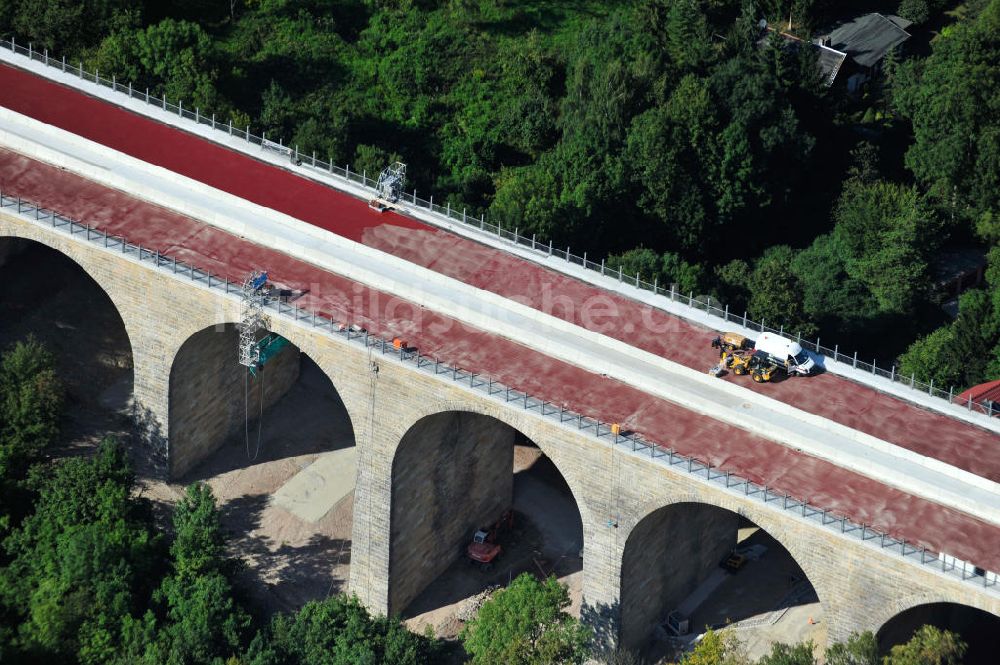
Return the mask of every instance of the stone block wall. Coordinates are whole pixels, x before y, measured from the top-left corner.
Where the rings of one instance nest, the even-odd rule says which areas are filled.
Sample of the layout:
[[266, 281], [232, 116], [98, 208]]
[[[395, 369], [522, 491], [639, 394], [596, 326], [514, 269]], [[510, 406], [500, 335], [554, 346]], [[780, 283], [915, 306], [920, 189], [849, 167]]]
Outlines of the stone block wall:
[[203, 329], [183, 343], [174, 361], [170, 375], [170, 403], [171, 443], [170, 476], [178, 479], [233, 437], [243, 438], [247, 424], [253, 436], [256, 432], [256, 424], [261, 412], [274, 405], [294, 384], [298, 377], [300, 364], [300, 351], [289, 344], [269, 360], [256, 376], [248, 376], [247, 368], [237, 362], [239, 334], [235, 325], [227, 324]]
[[713, 572], [717, 570], [719, 562], [736, 544], [740, 515], [708, 505], [697, 503], [678, 503], [658, 510], [642, 521], [631, 533], [623, 553], [621, 592], [621, 642], [627, 647], [636, 647], [642, 644], [668, 612], [676, 608]]
[[[629, 592], [635, 566], [625, 561], [629, 535], [649, 530], [642, 520], [671, 504], [701, 503], [724, 508], [760, 526], [787, 549], [817, 590], [831, 640], [841, 640], [854, 630], [877, 630], [899, 612], [921, 604], [953, 601], [1000, 615], [1000, 594], [995, 587], [980, 588], [880, 549], [877, 542], [862, 542], [781, 509], [774, 501], [767, 505], [653, 460], [639, 452], [612, 451], [606, 437], [599, 440], [575, 427], [470, 390], [445, 375], [435, 376], [376, 353], [373, 359], [380, 370], [373, 373], [368, 351], [297, 321], [274, 317], [273, 328], [318, 363], [341, 396], [352, 420], [358, 445], [358, 474], [355, 496], [350, 588], [375, 612], [386, 612], [416, 591], [406, 567], [394, 558], [405, 536], [415, 557], [435, 558], [432, 538], [415, 548], [406, 532], [408, 499], [426, 503], [440, 495], [436, 486], [478, 476], [462, 476], [458, 470], [435, 477], [432, 472], [394, 475], [397, 449], [405, 467], [414, 469], [413, 450], [424, 450], [431, 459], [447, 457], [440, 452], [455, 443], [451, 464], [468, 464], [476, 449], [449, 441], [442, 429], [407, 432], [425, 416], [460, 411], [491, 416], [528, 436], [552, 461], [568, 483], [581, 514], [584, 532], [583, 613], [604, 642], [620, 641], [620, 633], [642, 634], [632, 624], [635, 617], [649, 616], [642, 594]], [[149, 454], [169, 459], [184, 452], [172, 433], [185, 425], [171, 420], [170, 372], [182, 344], [202, 329], [239, 319], [239, 300], [191, 280], [152, 269], [150, 264], [0, 211], [0, 237], [23, 237], [39, 241], [74, 259], [107, 293], [121, 315], [133, 347], [135, 374], [134, 411], [151, 445]], [[644, 552], [650, 559], [674, 557], [676, 544], [665, 540]], [[499, 462], [499, 454], [487, 467], [510, 473], [510, 461]], [[472, 521], [454, 525], [455, 534], [475, 527]], [[439, 513], [437, 524], [452, 525], [445, 513]], [[663, 580], [647, 579], [646, 583], [668, 588]], [[490, 441], [493, 434], [486, 430], [479, 435]], [[420, 527], [431, 531], [432, 518]], [[443, 493], [453, 497], [457, 484]], [[671, 571], [669, 561], [659, 570]]]
[[401, 612], [431, 582], [462, 555], [475, 530], [493, 522], [512, 505], [514, 429], [504, 423], [480, 414], [454, 411], [421, 418], [403, 437], [395, 458], [392, 491], [389, 576], [396, 581], [391, 587], [388, 608], [390, 612]]

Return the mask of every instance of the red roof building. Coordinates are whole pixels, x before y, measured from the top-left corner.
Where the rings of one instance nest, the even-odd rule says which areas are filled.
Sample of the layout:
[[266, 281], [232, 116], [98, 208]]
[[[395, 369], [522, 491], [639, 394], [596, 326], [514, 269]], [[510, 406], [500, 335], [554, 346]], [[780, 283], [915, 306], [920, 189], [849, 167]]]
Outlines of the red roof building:
[[959, 404], [964, 403], [974, 405], [991, 414], [1000, 413], [1000, 380], [995, 380], [975, 386], [964, 391], [958, 395], [955, 401]]

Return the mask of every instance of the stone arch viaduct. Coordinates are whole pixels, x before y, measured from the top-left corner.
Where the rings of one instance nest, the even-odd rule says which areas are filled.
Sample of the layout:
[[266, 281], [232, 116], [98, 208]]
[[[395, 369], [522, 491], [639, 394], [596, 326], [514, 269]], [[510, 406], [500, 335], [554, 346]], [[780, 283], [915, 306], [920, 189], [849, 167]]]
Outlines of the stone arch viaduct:
[[[392, 355], [375, 354], [335, 334], [285, 316], [273, 316], [273, 329], [318, 363], [343, 400], [356, 433], [359, 458], [355, 500], [350, 588], [374, 611], [398, 612], [441, 572], [441, 564], [463, 543], [470, 526], [489, 520], [510, 493], [509, 463], [512, 432], [517, 430], [536, 443], [560, 471], [573, 493], [583, 524], [583, 616], [607, 642], [638, 645], [670, 608], [706, 576], [733, 544], [734, 523], [745, 518], [768, 532], [790, 552], [816, 590], [834, 641], [855, 630], [875, 630], [905, 609], [932, 602], [954, 602], [1000, 615], [1000, 594], [929, 566], [921, 566], [872, 541], [864, 541], [783, 508], [777, 500], [767, 502], [626, 449], [540, 413], [513, 406], [453, 380], [422, 371]], [[170, 385], [199, 379], [221, 353], [233, 353], [230, 323], [240, 318], [238, 296], [165, 271], [135, 257], [36, 222], [7, 208], [0, 211], [0, 238], [36, 241], [57, 250], [79, 265], [105, 291], [121, 316], [134, 353], [134, 403], [152, 448], [169, 476], [179, 476], [222, 443], [225, 429], [204, 424], [226, 420], [227, 396], [208, 385], [197, 391], [174, 391]], [[273, 391], [264, 398], [275, 399], [296, 371], [292, 364], [274, 371]]]

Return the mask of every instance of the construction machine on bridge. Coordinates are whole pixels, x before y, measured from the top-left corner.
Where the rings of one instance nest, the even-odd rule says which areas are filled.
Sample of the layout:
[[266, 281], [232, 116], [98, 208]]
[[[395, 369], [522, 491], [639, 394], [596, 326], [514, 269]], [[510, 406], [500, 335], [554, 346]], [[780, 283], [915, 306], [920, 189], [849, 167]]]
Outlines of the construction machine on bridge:
[[749, 374], [754, 381], [760, 383], [771, 381], [778, 370], [789, 375], [810, 375], [815, 368], [815, 361], [804, 351], [799, 343], [772, 333], [762, 333], [755, 341], [735, 332], [726, 332], [712, 340], [712, 347], [720, 350], [720, 363], [711, 369], [711, 373], [717, 376], [727, 369], [731, 369], [736, 376]]
[[466, 554], [470, 563], [478, 563], [482, 570], [487, 571], [491, 569], [493, 564], [502, 553], [502, 547], [498, 541], [500, 536], [513, 528], [513, 511], [507, 509], [493, 525], [479, 529], [475, 533], [472, 540], [466, 548]]
[[771, 381], [779, 366], [771, 360], [766, 355], [759, 352], [745, 352], [724, 353], [720, 363], [737, 375], [750, 375], [755, 382], [762, 383]]
[[725, 332], [718, 336], [712, 340], [712, 347], [720, 350], [720, 355], [727, 352], [731, 353], [735, 351], [746, 351], [754, 349], [754, 341], [738, 333], [732, 332]]

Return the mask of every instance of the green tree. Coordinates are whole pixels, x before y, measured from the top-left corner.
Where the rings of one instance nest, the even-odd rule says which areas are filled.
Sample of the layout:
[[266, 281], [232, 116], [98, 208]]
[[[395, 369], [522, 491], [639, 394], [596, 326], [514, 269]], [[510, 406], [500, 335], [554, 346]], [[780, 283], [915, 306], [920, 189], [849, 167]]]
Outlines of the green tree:
[[952, 325], [952, 336], [951, 341], [944, 353], [943, 361], [955, 365], [958, 369], [958, 386], [967, 387], [986, 381], [989, 377], [987, 371], [989, 360], [989, 352], [1000, 337], [1000, 327], [988, 293], [980, 288], [962, 294], [959, 301], [959, 315]]
[[473, 66], [446, 97], [450, 109], [449, 118], [441, 128], [441, 159], [449, 167], [454, 183], [461, 183], [464, 196], [480, 198], [489, 188], [492, 174], [502, 165], [512, 166], [526, 163], [554, 144], [557, 138], [557, 100], [552, 94], [556, 73], [556, 64], [551, 56], [544, 51], [537, 35], [529, 35], [525, 40], [504, 40], [499, 43], [492, 66]]
[[360, 144], [356, 149], [354, 157], [350, 163], [352, 171], [363, 174], [373, 180], [377, 179], [382, 170], [394, 162], [403, 160], [400, 155], [375, 146]]
[[665, 289], [670, 284], [676, 284], [678, 292], [685, 293], [700, 293], [705, 288], [705, 271], [703, 265], [696, 263], [690, 263], [682, 258], [678, 253], [666, 252], [661, 256], [661, 283]]
[[777, 246], [768, 249], [755, 263], [753, 271], [749, 278], [749, 312], [756, 320], [762, 320], [771, 327], [783, 326], [786, 331], [800, 333], [805, 336], [813, 336], [816, 332], [814, 324], [807, 319], [803, 306], [802, 285], [791, 268], [794, 258], [794, 252], [789, 246]]
[[750, 296], [750, 281], [752, 269], [747, 261], [740, 259], [736, 259], [715, 268], [716, 285], [716, 296], [723, 302], [729, 305], [731, 311], [736, 312], [747, 308]]
[[912, 638], [904, 644], [893, 646], [886, 660], [888, 665], [960, 665], [967, 646], [957, 634], [927, 624], [918, 629]]
[[960, 389], [986, 381], [1000, 371], [1000, 247], [994, 247], [989, 253], [986, 274], [986, 288], [970, 290], [959, 297], [959, 314], [955, 321], [914, 342], [900, 358], [900, 370], [903, 375], [913, 374], [921, 381], [932, 380], [941, 390], [953, 386]]
[[605, 260], [606, 270], [612, 274], [616, 273], [620, 266], [623, 276], [633, 278], [638, 274], [640, 279], [650, 284], [658, 284], [659, 288], [669, 289], [671, 285], [675, 285], [678, 292], [686, 294], [692, 292], [700, 293], [704, 283], [704, 268], [700, 265], [687, 262], [674, 252], [664, 252], [661, 256], [646, 248], [637, 248], [620, 254], [609, 255]]
[[777, 65], [792, 69], [791, 53], [773, 44], [765, 52], [732, 58], [719, 64], [712, 73], [711, 86], [713, 97], [719, 100], [728, 113], [728, 120], [718, 137], [714, 156], [719, 165], [709, 173], [716, 190], [718, 212], [728, 217], [745, 212], [748, 216], [768, 206], [788, 203], [815, 144], [815, 139], [803, 130], [796, 111], [789, 101], [793, 87], [797, 89], [801, 86], [797, 78], [776, 76]]
[[0, 356], [0, 480], [7, 482], [23, 478], [29, 465], [37, 460], [43, 449], [55, 441], [59, 433], [63, 402], [63, 389], [55, 370], [55, 358], [42, 343], [31, 337], [24, 341], [17, 342]]
[[661, 258], [652, 250], [644, 248], [638, 248], [616, 255], [609, 255], [604, 262], [609, 273], [616, 273], [621, 269], [622, 276], [634, 278], [637, 274], [643, 281], [652, 282], [654, 278], [662, 280], [662, 271]]
[[157, 629], [156, 642], [148, 645], [143, 654], [148, 663], [171, 662], [209, 665], [239, 653], [244, 645], [251, 621], [248, 612], [237, 602], [231, 582], [221, 572], [213, 571], [186, 578], [180, 575], [168, 577], [153, 596], [154, 603], [166, 604], [166, 619]]
[[3, 543], [11, 564], [0, 570], [0, 607], [19, 624], [13, 648], [36, 659], [50, 659], [64, 662], [105, 663], [116, 653], [123, 619], [143, 605], [163, 560], [160, 539], [152, 525], [152, 516], [148, 502], [133, 496], [134, 477], [121, 445], [106, 439], [93, 459], [70, 459], [48, 467], [38, 467], [29, 480], [38, 497], [34, 512]]
[[[651, 218], [662, 222], [673, 243], [688, 254], [725, 254], [733, 250], [735, 234], [727, 233], [749, 225], [758, 228], [753, 241], [768, 242], [766, 214], [790, 203], [815, 141], [804, 131], [789, 100], [812, 98], [796, 72], [799, 68], [790, 54], [774, 46], [763, 53], [757, 49], [717, 63], [708, 76], [688, 75], [682, 78], [663, 103], [636, 115], [628, 131], [626, 152], [641, 209]], [[746, 252], [746, 237], [739, 241], [739, 251]]]
[[554, 172], [552, 153], [544, 153], [536, 164], [520, 167], [501, 169], [495, 180], [496, 191], [490, 207], [491, 216], [503, 222], [506, 227], [519, 228], [522, 235], [538, 234], [539, 240], [560, 238], [564, 236], [564, 218], [565, 206], [561, 201], [560, 183]]
[[817, 660], [814, 656], [815, 645], [811, 640], [803, 643], [792, 645], [781, 643], [773, 643], [770, 653], [763, 656], [757, 661], [757, 665], [816, 665]]
[[849, 178], [866, 185], [872, 184], [879, 180], [880, 168], [880, 159], [878, 147], [867, 141], [862, 141], [851, 150], [851, 165], [848, 171]]
[[954, 333], [951, 327], [942, 327], [915, 341], [899, 359], [899, 375], [904, 376], [911, 376], [920, 381], [926, 382], [932, 380], [938, 388], [957, 385], [959, 381], [959, 369], [946, 359], [946, 353], [954, 341]]
[[852, 633], [846, 642], [838, 642], [828, 647], [825, 653], [826, 665], [881, 665], [878, 650], [878, 645], [874, 635], [870, 630], [862, 633]]
[[588, 647], [589, 631], [564, 610], [570, 603], [567, 589], [552, 576], [542, 583], [528, 573], [522, 573], [506, 588], [498, 591], [480, 609], [478, 615], [464, 627], [460, 636], [467, 652], [472, 655], [472, 663], [479, 665], [521, 665], [553, 663], [583, 663], [589, 655]]
[[835, 209], [836, 225], [833, 232], [833, 239], [847, 274], [865, 285], [880, 310], [887, 313], [911, 314], [927, 295], [929, 284], [929, 256], [940, 245], [941, 228], [935, 215], [915, 189], [884, 182], [865, 184], [859, 180], [852, 180], [847, 183]]
[[204, 113], [215, 112], [221, 115], [229, 109], [218, 90], [217, 45], [199, 24], [169, 18], [143, 29], [124, 28], [115, 32], [102, 41], [90, 63], [107, 77], [113, 73], [122, 81], [128, 81], [138, 90], [148, 87], [155, 96], [165, 96], [174, 104], [180, 101], [191, 110], [198, 106]]
[[982, 212], [976, 222], [976, 232], [979, 237], [990, 245], [995, 245], [1000, 244], [1000, 213], [995, 214], [990, 210]]
[[670, 4], [667, 17], [667, 49], [674, 63], [684, 69], [693, 69], [698, 67], [710, 56], [711, 40], [710, 31], [699, 0], [676, 0]]
[[183, 499], [176, 504], [173, 513], [175, 536], [170, 548], [170, 554], [173, 561], [173, 575], [179, 579], [190, 579], [207, 573], [221, 571], [226, 564], [225, 551], [225, 543], [213, 494], [209, 485], [196, 483], [189, 486]]
[[321, 601], [310, 601], [294, 614], [277, 614], [267, 629], [256, 635], [242, 661], [249, 665], [352, 665], [356, 664], [423, 665], [438, 662], [441, 656], [439, 644], [432, 638], [411, 633], [398, 618], [372, 617], [356, 597], [334, 596]]
[[14, 30], [20, 42], [33, 41], [36, 49], [46, 48], [51, 51], [74, 55], [96, 42], [121, 22], [134, 23], [137, 19], [136, 3], [129, 0], [86, 0], [81, 2], [72, 0], [12, 0], [0, 9], [0, 15]]
[[932, 44], [932, 54], [924, 61], [910, 61], [901, 67], [894, 86], [893, 99], [902, 114], [912, 120], [915, 141], [906, 154], [906, 164], [935, 199], [954, 213], [974, 220], [983, 212], [1000, 210], [1000, 121], [994, 110], [1000, 103], [1000, 0], [991, 0], [975, 18], [958, 22]]
[[897, 12], [902, 17], [918, 24], [925, 23], [930, 17], [930, 8], [927, 0], [901, 0]]
[[752, 661], [747, 654], [744, 646], [736, 635], [730, 630], [717, 631], [709, 629], [692, 651], [685, 654], [681, 661], [681, 665], [751, 665]]
[[808, 247], [797, 253], [793, 260], [792, 269], [800, 281], [803, 291], [803, 308], [807, 316], [823, 328], [837, 330], [841, 336], [850, 337], [860, 330], [870, 329], [874, 318], [878, 315], [879, 309], [866, 284], [848, 273], [843, 249], [833, 233], [820, 236]]
[[714, 150], [713, 143], [718, 130], [715, 112], [706, 81], [690, 75], [683, 78], [671, 95], [666, 105], [655, 107], [636, 117], [629, 129], [627, 141], [627, 154], [632, 167], [632, 180], [641, 187], [638, 202], [644, 212], [663, 223], [680, 247], [690, 251], [699, 247], [706, 234], [725, 221], [712, 211], [711, 197], [713, 193], [703, 181], [705, 172], [703, 163]]
[[230, 576], [235, 564], [225, 557], [225, 543], [214, 498], [209, 486], [194, 483], [187, 488], [185, 497], [175, 506], [173, 515], [174, 539], [170, 546], [170, 572], [153, 594], [151, 608], [141, 619], [126, 618], [123, 622], [123, 645], [120, 656], [121, 664], [139, 662], [150, 665], [162, 662], [209, 665], [240, 653], [245, 645], [251, 621], [250, 616], [236, 599]]

